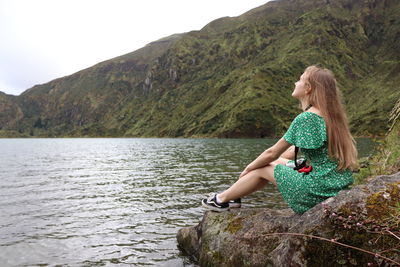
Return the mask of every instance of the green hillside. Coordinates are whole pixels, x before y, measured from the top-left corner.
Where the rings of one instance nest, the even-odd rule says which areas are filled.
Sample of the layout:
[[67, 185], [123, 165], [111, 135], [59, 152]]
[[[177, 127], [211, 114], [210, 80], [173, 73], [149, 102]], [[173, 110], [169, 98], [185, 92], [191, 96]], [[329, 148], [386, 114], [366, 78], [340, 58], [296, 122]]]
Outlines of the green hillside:
[[373, 135], [386, 133], [389, 114], [400, 94], [400, 1], [394, 0], [281, 0], [270, 2], [235, 18], [226, 17], [213, 21], [200, 30], [163, 38], [129, 54], [103, 62], [74, 74], [32, 88], [17, 97], [0, 95], [0, 133], [6, 136], [15, 134], [23, 136], [118, 136], [253, 137], [276, 136], [283, 133], [299, 110], [296, 101], [290, 96], [296, 81], [307, 65], [318, 64], [333, 70], [343, 91], [353, 133], [357, 135]]

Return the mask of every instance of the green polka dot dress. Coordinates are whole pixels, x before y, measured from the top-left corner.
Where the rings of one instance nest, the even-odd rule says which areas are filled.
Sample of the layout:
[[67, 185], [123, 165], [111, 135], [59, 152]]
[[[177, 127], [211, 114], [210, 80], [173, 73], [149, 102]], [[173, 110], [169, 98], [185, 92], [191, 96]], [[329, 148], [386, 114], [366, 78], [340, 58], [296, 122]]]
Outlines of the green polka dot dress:
[[312, 112], [303, 112], [296, 117], [283, 137], [287, 142], [300, 148], [306, 159], [309, 165], [312, 165], [313, 169], [308, 175], [296, 171], [289, 167], [282, 165], [277, 165], [274, 170], [274, 175], [279, 189], [284, 199], [296, 213], [303, 213], [324, 200], [335, 195], [341, 190], [347, 188], [353, 181], [352, 172], [349, 170], [341, 171], [337, 171], [337, 161], [331, 159], [328, 154], [326, 128], [324, 118]]

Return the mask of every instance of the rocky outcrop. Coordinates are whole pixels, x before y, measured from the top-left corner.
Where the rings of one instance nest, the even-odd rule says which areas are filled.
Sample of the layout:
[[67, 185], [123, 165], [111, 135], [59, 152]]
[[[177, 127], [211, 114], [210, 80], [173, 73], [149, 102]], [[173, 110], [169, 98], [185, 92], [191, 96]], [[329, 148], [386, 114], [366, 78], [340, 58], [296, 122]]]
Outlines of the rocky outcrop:
[[366, 184], [356, 186], [349, 190], [342, 191], [335, 197], [327, 200], [301, 215], [295, 214], [290, 210], [250, 209], [244, 208], [221, 213], [206, 212], [202, 220], [197, 226], [180, 229], [177, 235], [178, 244], [182, 251], [191, 257], [202, 266], [335, 266], [397, 266], [400, 261], [400, 172], [394, 175], [378, 176]]

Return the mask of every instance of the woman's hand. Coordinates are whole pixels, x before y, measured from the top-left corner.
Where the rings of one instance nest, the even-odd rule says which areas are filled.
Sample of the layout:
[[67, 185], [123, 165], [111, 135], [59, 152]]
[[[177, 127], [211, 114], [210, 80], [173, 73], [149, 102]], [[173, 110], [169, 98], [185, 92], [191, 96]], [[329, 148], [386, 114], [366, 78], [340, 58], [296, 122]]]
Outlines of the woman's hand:
[[279, 158], [280, 155], [291, 147], [292, 145], [288, 143], [285, 139], [281, 138], [276, 144], [262, 153], [252, 162], [248, 165], [240, 175], [239, 178], [240, 179], [251, 171], [266, 166], [273, 161]]
[[250, 170], [248, 170], [247, 166], [242, 172], [239, 177], [239, 180], [241, 178], [250, 172]]

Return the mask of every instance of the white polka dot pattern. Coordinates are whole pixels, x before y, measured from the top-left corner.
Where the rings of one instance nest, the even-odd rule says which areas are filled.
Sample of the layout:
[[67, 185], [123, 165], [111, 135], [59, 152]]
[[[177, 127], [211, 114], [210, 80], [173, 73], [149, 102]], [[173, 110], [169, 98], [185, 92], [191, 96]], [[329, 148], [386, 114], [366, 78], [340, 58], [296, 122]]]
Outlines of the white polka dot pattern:
[[327, 146], [327, 142], [326, 127], [324, 119], [320, 116], [311, 112], [303, 112], [296, 117], [283, 137], [287, 142], [301, 148], [301, 150], [310, 164], [313, 166], [312, 172], [308, 175], [296, 171], [289, 167], [282, 165], [275, 166], [274, 175], [279, 189], [284, 199], [295, 212], [299, 213], [303, 213], [317, 204], [328, 198], [336, 195], [339, 191], [348, 187], [353, 181], [352, 172], [348, 170], [344, 171], [337, 171], [337, 162], [329, 157]]

